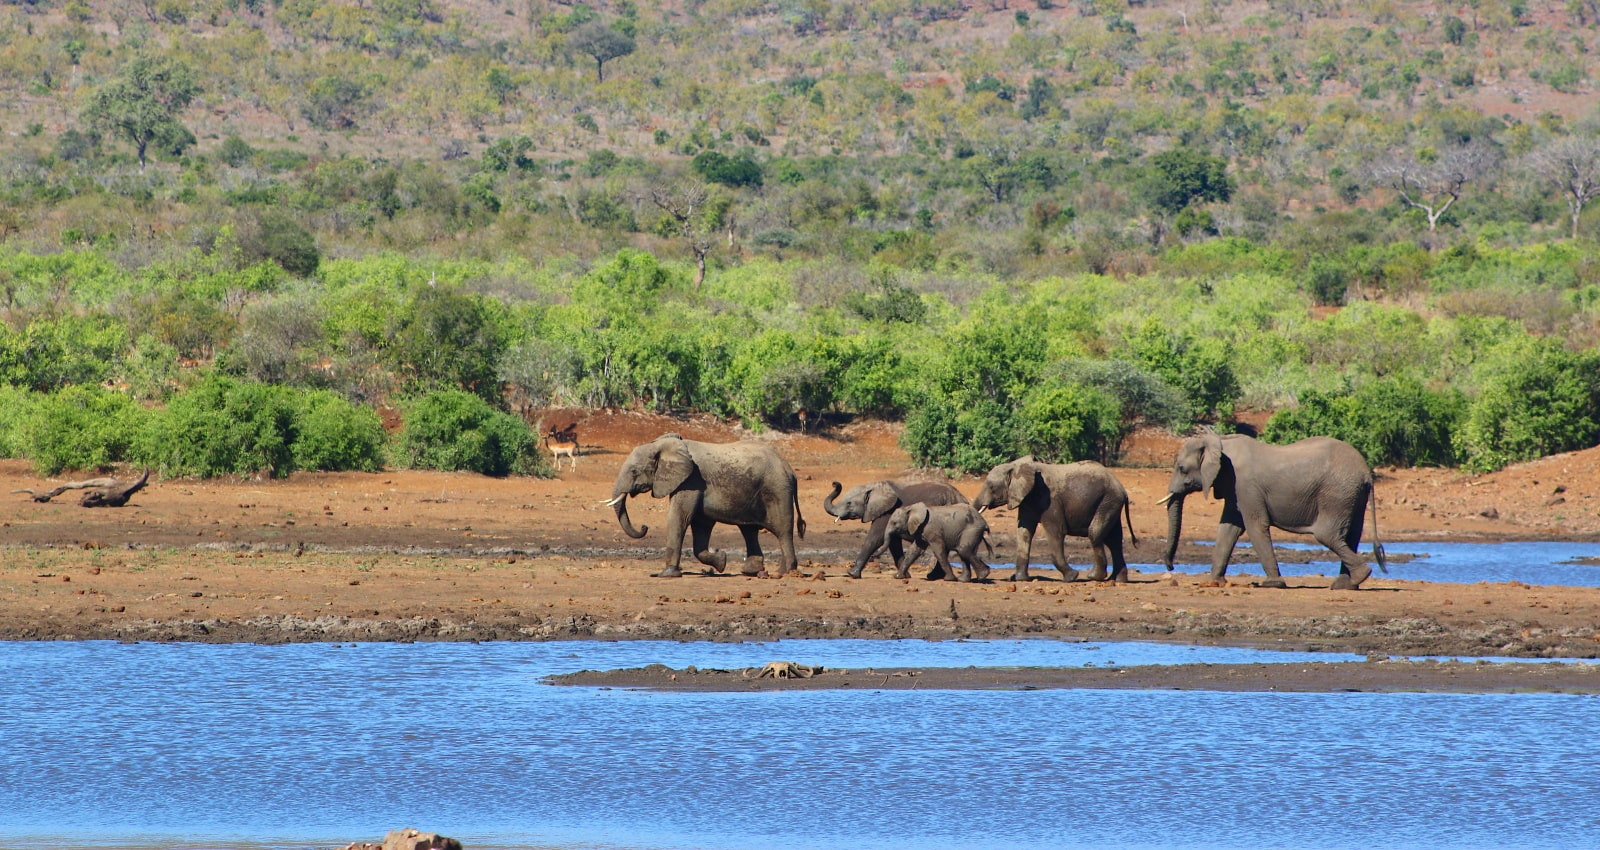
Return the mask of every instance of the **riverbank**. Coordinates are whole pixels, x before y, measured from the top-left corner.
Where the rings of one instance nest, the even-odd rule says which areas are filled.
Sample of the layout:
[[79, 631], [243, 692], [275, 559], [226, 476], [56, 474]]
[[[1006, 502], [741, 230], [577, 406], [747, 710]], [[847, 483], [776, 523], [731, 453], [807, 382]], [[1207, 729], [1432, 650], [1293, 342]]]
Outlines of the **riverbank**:
[[546, 681], [555, 685], [685, 692], [735, 692], [789, 690], [1029, 690], [1052, 689], [1188, 690], [1241, 692], [1518, 693], [1530, 692], [1600, 694], [1600, 665], [1581, 662], [1509, 663], [1398, 660], [1372, 658], [1365, 662], [1153, 665], [1120, 667], [1037, 668], [906, 668], [801, 670], [805, 675], [783, 675], [788, 670], [752, 668], [737, 670], [673, 669], [660, 665], [608, 671], [586, 671], [549, 677]]
[[[782, 579], [692, 575], [671, 581], [649, 577], [663, 562], [663, 503], [646, 498], [633, 501], [634, 522], [654, 526], [641, 542], [623, 536], [605, 505], [616, 469], [631, 446], [671, 429], [707, 441], [740, 436], [718, 422], [610, 411], [578, 419], [583, 450], [576, 469], [547, 480], [403, 471], [299, 475], [280, 481], [154, 481], [123, 509], [84, 509], [68, 494], [44, 505], [17, 493], [0, 503], [0, 639], [190, 640], [220, 642], [609, 639], [749, 640], [798, 637], [938, 639], [1027, 636], [1229, 644], [1399, 655], [1600, 657], [1600, 589], [1476, 583], [1407, 582], [1375, 575], [1361, 591], [1329, 591], [1327, 577], [1290, 578], [1288, 590], [1255, 589], [1245, 575], [1213, 588], [1196, 575], [1136, 572], [1128, 585], [1050, 582], [966, 584], [893, 579], [880, 563], [859, 580], [844, 578], [866, 526], [831, 522], [820, 506], [832, 480], [858, 484], [907, 472], [891, 426], [871, 422], [814, 435], [764, 434], [796, 467], [807, 524], [799, 573]], [[1442, 470], [1381, 470], [1378, 484], [1381, 538], [1396, 552], [1395, 540], [1600, 540], [1600, 449], [1477, 476]], [[1126, 467], [1114, 470], [1130, 491], [1137, 542], [1128, 560], [1149, 565], [1160, 558], [1166, 468]], [[1218, 505], [1195, 495], [1186, 514], [1180, 560], [1209, 563]], [[0, 463], [3, 489], [44, 488], [23, 464]], [[990, 513], [999, 561], [1011, 559], [1010, 513]], [[1152, 464], [1172, 447], [1148, 437], [1131, 456]], [[712, 545], [737, 551], [738, 533], [719, 526]], [[1081, 567], [1089, 557], [1082, 540], [1071, 538], [1068, 557]], [[1325, 556], [1283, 549], [1284, 561]], [[953, 482], [970, 496], [979, 484], [969, 477]]]

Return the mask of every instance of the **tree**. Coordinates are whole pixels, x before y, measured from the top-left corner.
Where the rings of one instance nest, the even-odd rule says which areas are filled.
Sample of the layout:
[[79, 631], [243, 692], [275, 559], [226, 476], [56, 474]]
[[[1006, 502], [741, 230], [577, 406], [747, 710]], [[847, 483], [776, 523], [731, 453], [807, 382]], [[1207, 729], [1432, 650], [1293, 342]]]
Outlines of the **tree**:
[[732, 203], [726, 196], [713, 194], [706, 185], [681, 181], [669, 186], [651, 186], [646, 193], [647, 199], [665, 214], [658, 228], [662, 235], [678, 236], [686, 240], [696, 262], [696, 272], [692, 286], [697, 292], [703, 283], [706, 272], [706, 259], [718, 234], [727, 223]]
[[1572, 238], [1577, 238], [1579, 222], [1584, 207], [1591, 200], [1600, 195], [1600, 140], [1588, 135], [1574, 135], [1558, 139], [1530, 153], [1527, 158], [1527, 165], [1548, 185], [1552, 185], [1562, 193], [1569, 208]]
[[1435, 231], [1438, 222], [1460, 197], [1466, 184], [1478, 178], [1493, 164], [1494, 155], [1488, 147], [1472, 144], [1438, 153], [1429, 148], [1415, 154], [1397, 154], [1388, 162], [1377, 165], [1373, 171], [1375, 178], [1394, 189], [1403, 203], [1424, 213], [1430, 233]]
[[1176, 148], [1152, 156], [1143, 186], [1145, 196], [1150, 204], [1163, 214], [1174, 215], [1194, 203], [1225, 202], [1231, 198], [1234, 188], [1233, 180], [1227, 173], [1226, 159], [1189, 148]]
[[573, 50], [587, 55], [596, 61], [597, 69], [597, 81], [604, 82], [604, 65], [607, 61], [631, 54], [635, 49], [635, 42], [633, 38], [598, 21], [591, 21], [578, 28], [568, 37], [568, 44]]
[[135, 146], [141, 169], [147, 164], [147, 149], [154, 140], [165, 138], [180, 138], [188, 132], [178, 120], [178, 116], [202, 90], [188, 65], [178, 60], [140, 56], [128, 64], [120, 75], [108, 81], [92, 92], [82, 114], [90, 125], [127, 141]]

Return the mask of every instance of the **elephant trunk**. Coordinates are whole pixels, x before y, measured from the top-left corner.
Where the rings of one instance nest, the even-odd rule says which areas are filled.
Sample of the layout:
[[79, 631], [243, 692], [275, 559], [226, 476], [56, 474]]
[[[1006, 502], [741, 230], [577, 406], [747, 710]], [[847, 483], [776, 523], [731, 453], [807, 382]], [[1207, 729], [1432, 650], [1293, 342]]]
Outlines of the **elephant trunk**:
[[1168, 571], [1173, 571], [1174, 561], [1181, 534], [1181, 526], [1183, 514], [1183, 504], [1187, 494], [1173, 494], [1168, 497], [1166, 506], [1168, 517], [1167, 545], [1163, 557], [1163, 563]]
[[831, 492], [825, 497], [824, 506], [826, 512], [837, 519], [841, 518], [841, 514], [836, 508], [834, 499], [842, 492], [842, 485], [836, 481], [832, 483]]
[[632, 524], [627, 509], [627, 497], [625, 493], [615, 498], [613, 505], [618, 521], [625, 534], [634, 539], [641, 539], [648, 531], [648, 526], [643, 526], [637, 529]]

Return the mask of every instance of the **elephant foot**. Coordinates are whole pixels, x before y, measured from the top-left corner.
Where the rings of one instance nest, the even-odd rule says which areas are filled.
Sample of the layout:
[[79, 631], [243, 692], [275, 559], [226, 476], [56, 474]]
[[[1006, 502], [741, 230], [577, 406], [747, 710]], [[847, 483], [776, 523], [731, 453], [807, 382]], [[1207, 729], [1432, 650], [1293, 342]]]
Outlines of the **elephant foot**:
[[1024, 570], [1017, 570], [1006, 580], [1018, 582], [1026, 582], [1034, 580], [1032, 575], [1028, 572]]
[[[1073, 568], [1068, 567], [1066, 568], [1058, 568], [1061, 577], [1060, 580], [1064, 582], [1074, 582], [1078, 580], [1080, 574], [1079, 571]], [[1103, 576], [1099, 580], [1103, 580]]]
[[941, 580], [947, 577], [945, 570], [941, 567], [935, 564], [928, 572], [925, 576], [926, 580], [933, 581]]
[[1252, 586], [1266, 588], [1285, 589], [1288, 587], [1285, 581], [1279, 577], [1267, 577], [1258, 582], [1254, 582]]
[[1355, 569], [1343, 572], [1335, 578], [1329, 589], [1338, 590], [1354, 590], [1359, 589], [1361, 584], [1371, 576], [1371, 568], [1365, 565], [1361, 565]]
[[761, 576], [765, 574], [764, 564], [761, 559], [747, 559], [741, 570], [741, 575], [752, 577]]
[[1102, 582], [1107, 580], [1107, 575], [1105, 569], [1102, 567], [1095, 567], [1090, 573], [1087, 580], [1098, 582]]
[[1127, 568], [1124, 568], [1113, 573], [1111, 580], [1117, 584], [1126, 584], [1130, 581]]
[[972, 577], [978, 581], [985, 581], [989, 578], [990, 572], [990, 568], [986, 566], [979, 566]]
[[678, 578], [683, 576], [683, 573], [679, 567], [675, 566], [670, 566], [656, 573], [651, 574], [652, 577], [671, 578]]
[[846, 575], [851, 578], [858, 579], [862, 577], [863, 568], [860, 566], [856, 566], [847, 571]]

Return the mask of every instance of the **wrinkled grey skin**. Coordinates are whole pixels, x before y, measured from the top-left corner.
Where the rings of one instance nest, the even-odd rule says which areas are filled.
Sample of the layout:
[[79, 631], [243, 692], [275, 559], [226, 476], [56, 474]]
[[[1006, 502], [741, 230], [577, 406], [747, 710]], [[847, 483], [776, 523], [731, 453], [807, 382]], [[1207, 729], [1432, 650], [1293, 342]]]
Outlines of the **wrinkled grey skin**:
[[755, 441], [715, 444], [686, 440], [676, 434], [668, 434], [634, 449], [618, 471], [611, 502], [623, 531], [635, 540], [644, 536], [649, 527], [633, 528], [627, 510], [627, 498], [648, 492], [657, 498], [668, 498], [667, 565], [657, 576], [680, 577], [680, 562], [685, 529], [691, 530], [695, 558], [719, 572], [726, 568], [726, 553], [709, 549], [711, 532], [716, 522], [739, 526], [747, 551], [743, 575], [764, 575], [764, 560], [758, 537], [763, 528], [778, 537], [781, 549], [780, 576], [797, 567], [795, 536], [804, 537], [805, 523], [798, 505], [796, 476], [791, 466], [768, 445]]
[[950, 484], [941, 482], [883, 480], [853, 487], [840, 497], [842, 486], [839, 482], [832, 482], [832, 490], [824, 501], [825, 512], [839, 520], [854, 519], [871, 523], [867, 537], [847, 575], [859, 579], [867, 562], [887, 547], [897, 567], [904, 557], [902, 541], [898, 537], [887, 535], [886, 528], [890, 514], [899, 508], [919, 503], [934, 506], [961, 504], [966, 498]]
[[992, 468], [971, 505], [980, 511], [1004, 505], [1017, 511], [1017, 565], [1012, 580], [1030, 581], [1031, 549], [1038, 526], [1044, 525], [1043, 541], [1053, 564], [1066, 582], [1076, 580], [1079, 573], [1067, 563], [1063, 542], [1067, 535], [1086, 537], [1092, 546], [1094, 566], [1090, 579], [1106, 580], [1107, 553], [1113, 568], [1109, 578], [1126, 583], [1128, 571], [1123, 549], [1124, 516], [1135, 546], [1127, 493], [1121, 482], [1101, 464], [1090, 461], [1061, 464], [1040, 463], [1030, 455]]
[[[897, 565], [896, 578], [909, 578], [909, 568], [927, 551], [932, 550], [939, 569], [929, 573], [929, 578], [934, 580], [941, 571], [944, 578], [963, 582], [986, 579], [991, 569], [976, 552], [979, 543], [987, 544], [988, 524], [977, 510], [966, 504], [930, 506], [921, 503], [899, 508], [889, 515], [886, 530], [891, 537], [912, 541], [913, 547]], [[948, 554], [953, 551], [960, 556], [964, 569], [958, 574], [952, 566]]]
[[[1271, 541], [1271, 528], [1312, 535], [1341, 559], [1341, 571], [1332, 584], [1332, 589], [1356, 589], [1371, 575], [1371, 568], [1357, 550], [1362, 536], [1364, 515], [1373, 493], [1373, 477], [1362, 455], [1351, 445], [1329, 437], [1313, 437], [1285, 446], [1262, 443], [1249, 436], [1235, 435], [1205, 435], [1185, 440], [1177, 454], [1167, 496], [1168, 542], [1163, 561], [1171, 571], [1181, 528], [1183, 504], [1188, 494], [1209, 488], [1224, 505], [1214, 553], [1211, 579], [1221, 581], [1240, 533], [1248, 532], [1267, 577], [1261, 586], [1284, 587]], [[1374, 549], [1380, 568], [1385, 564], [1383, 550], [1376, 540], [1376, 506], [1373, 502]]]

